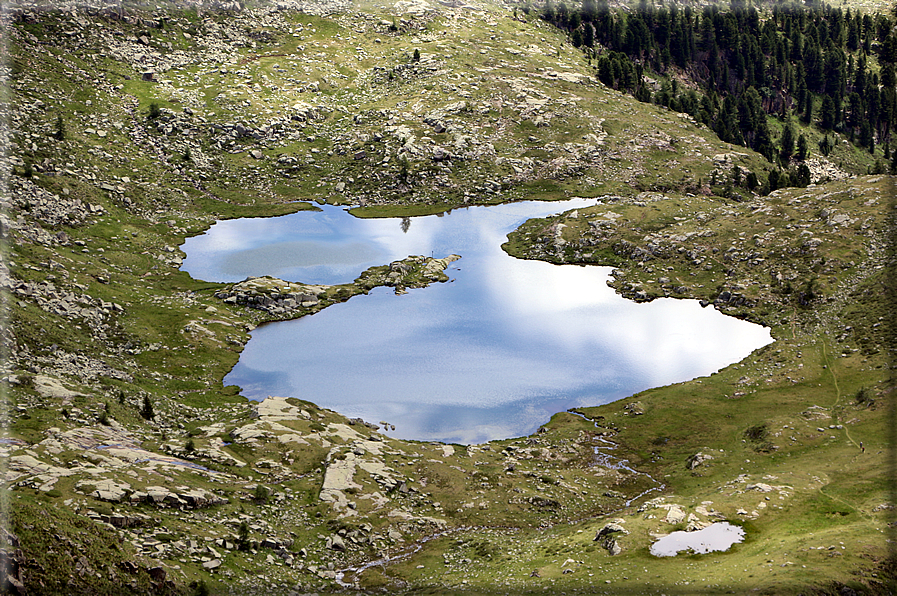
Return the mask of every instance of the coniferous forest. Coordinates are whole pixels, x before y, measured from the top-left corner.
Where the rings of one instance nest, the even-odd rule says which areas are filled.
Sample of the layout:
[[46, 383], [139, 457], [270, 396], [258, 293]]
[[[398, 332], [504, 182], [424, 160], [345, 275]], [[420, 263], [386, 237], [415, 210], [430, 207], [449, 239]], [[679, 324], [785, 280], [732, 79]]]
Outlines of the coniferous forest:
[[[631, 10], [611, 8], [606, 0], [583, 0], [578, 7], [548, 0], [540, 9], [541, 18], [568, 32], [571, 42], [588, 55], [601, 82], [646, 102], [650, 101], [690, 115], [714, 130], [723, 141], [751, 148], [791, 172], [772, 170], [765, 190], [786, 186], [807, 186], [810, 172], [802, 163], [813, 149], [827, 157], [835, 142], [834, 133], [838, 133], [875, 156], [877, 147], [893, 173], [897, 168], [897, 151], [890, 151], [891, 127], [897, 117], [895, 63], [897, 59], [897, 35], [892, 17], [884, 14], [865, 14], [816, 2], [767, 4], [762, 11], [743, 0], [732, 0], [729, 6], [709, 5], [698, 9], [673, 3], [656, 6], [644, 0]], [[818, 129], [824, 136], [812, 149], [805, 135], [797, 133], [796, 120]], [[769, 117], [779, 118], [782, 132], [775, 139], [769, 128]], [[743, 182], [751, 191], [760, 184], [752, 174]]]

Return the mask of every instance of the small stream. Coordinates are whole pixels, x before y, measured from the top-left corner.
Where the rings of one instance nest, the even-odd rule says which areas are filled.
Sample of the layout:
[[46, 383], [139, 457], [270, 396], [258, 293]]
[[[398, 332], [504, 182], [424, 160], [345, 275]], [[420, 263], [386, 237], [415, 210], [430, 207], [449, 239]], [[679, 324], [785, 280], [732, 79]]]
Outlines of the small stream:
[[[484, 528], [474, 527], [462, 527], [447, 530], [420, 538], [397, 554], [376, 559], [365, 563], [340, 570], [336, 572], [336, 580], [339, 585], [345, 588], [358, 588], [355, 584], [344, 582], [345, 574], [352, 574], [357, 576], [373, 566], [385, 566], [408, 558], [420, 551], [427, 542], [449, 535]], [[666, 485], [646, 473], [636, 470], [628, 465], [628, 459], [615, 460], [611, 454], [603, 452], [602, 450], [613, 450], [617, 448], [616, 444], [602, 437], [594, 437], [603, 444], [594, 447], [595, 464], [607, 468], [617, 470], [625, 470], [630, 473], [644, 476], [652, 481], [656, 486], [647, 489], [635, 496], [626, 500], [623, 507], [606, 513], [603, 517], [608, 517], [629, 507], [635, 502], [647, 494], [656, 491], [662, 491]], [[566, 522], [572, 524], [579, 523], [594, 518], [587, 518]], [[577, 411], [570, 412], [586, 420], [593, 421]], [[593, 422], [597, 428], [598, 423]]]
[[394, 555], [379, 558], [360, 565], [346, 568], [336, 572], [336, 581], [341, 587], [348, 588], [359, 588], [356, 584], [344, 582], [345, 574], [354, 574], [356, 577], [368, 569], [377, 566], [385, 566], [409, 558], [421, 550], [426, 543], [439, 538], [453, 534], [478, 529], [477, 527], [462, 527], [447, 530], [423, 537], [406, 547], [400, 552]]
[[[592, 448], [595, 456], [595, 464], [609, 469], [620, 470], [625, 470], [630, 473], [643, 476], [647, 478], [656, 485], [643, 491], [637, 495], [625, 501], [623, 507], [605, 514], [607, 516], [630, 507], [634, 502], [649, 493], [656, 491], [660, 492], [665, 488], [665, 484], [657, 480], [645, 472], [641, 472], [629, 466], [627, 459], [614, 459], [610, 453], [605, 453], [601, 450], [606, 450], [611, 451], [617, 448], [616, 444], [606, 439], [602, 436], [596, 436], [595, 439], [603, 444]], [[599, 428], [598, 422], [591, 419], [579, 412], [570, 409], [568, 413], [578, 416], [587, 421], [592, 422], [595, 427]]]
[[[601, 466], [606, 468], [618, 470], [622, 469], [634, 474], [644, 476], [654, 482], [657, 486], [648, 489], [625, 501], [623, 509], [631, 506], [631, 504], [650, 492], [661, 491], [665, 488], [665, 484], [658, 481], [648, 474], [643, 472], [640, 472], [628, 466], [628, 460], [624, 459], [617, 461], [612, 460], [611, 455], [600, 451], [603, 449], [612, 450], [617, 448], [616, 444], [602, 437], [594, 437], [604, 444], [604, 445], [594, 447], [595, 459], [596, 463]], [[580, 414], [579, 415], [588, 420], [584, 415]]]

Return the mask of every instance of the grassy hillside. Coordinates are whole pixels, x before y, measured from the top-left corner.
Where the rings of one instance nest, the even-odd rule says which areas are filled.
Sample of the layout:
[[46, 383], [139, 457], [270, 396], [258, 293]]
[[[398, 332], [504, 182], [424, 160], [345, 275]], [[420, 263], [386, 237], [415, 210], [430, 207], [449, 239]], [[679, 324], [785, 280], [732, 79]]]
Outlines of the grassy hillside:
[[[6, 312], [2, 384], [8, 416], [3, 442], [10, 592], [60, 593], [282, 594], [347, 590], [419, 593], [682, 593], [756, 590], [765, 593], [888, 593], [892, 588], [887, 543], [894, 511], [889, 481], [891, 432], [893, 178], [863, 175], [874, 160], [841, 141], [819, 167], [845, 179], [761, 196], [719, 197], [709, 181], [738, 170], [764, 178], [772, 166], [760, 155], [725, 143], [693, 119], [605, 88], [586, 58], [549, 24], [504, 4], [369, 3], [243, 9], [17, 11], [9, 25], [8, 179], [0, 225], [5, 242], [0, 281]], [[195, 280], [179, 270], [184, 240], [224, 218], [275, 216], [328, 203], [354, 206], [357, 216], [414, 216], [464, 205], [601, 196], [599, 206], [525, 223], [505, 249], [520, 258], [615, 266], [614, 288], [634, 300], [685, 296], [770, 327], [776, 342], [710, 377], [647, 391], [607, 406], [557, 414], [534, 435], [476, 446], [394, 440], [369, 424], [290, 396], [252, 404], [223, 382], [257, 324], [308, 315], [386, 284], [400, 291], [443, 281], [448, 258], [410, 258], [401, 266], [375, 267], [343, 286], [316, 286], [265, 279], [230, 285]], [[648, 549], [659, 535], [724, 519], [745, 529], [745, 541], [722, 553], [656, 558]], [[598, 533], [612, 522], [619, 552]]]

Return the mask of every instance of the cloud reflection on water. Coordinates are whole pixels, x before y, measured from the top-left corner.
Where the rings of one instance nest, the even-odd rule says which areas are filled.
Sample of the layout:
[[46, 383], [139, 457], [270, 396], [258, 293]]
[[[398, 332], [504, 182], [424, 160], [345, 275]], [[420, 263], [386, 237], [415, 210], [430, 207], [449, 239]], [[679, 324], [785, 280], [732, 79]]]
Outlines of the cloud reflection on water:
[[[298, 281], [335, 284], [353, 280], [364, 268], [414, 254], [463, 255], [447, 272], [454, 281], [398, 296], [380, 288], [310, 317], [258, 328], [226, 382], [243, 386], [243, 394], [258, 400], [270, 394], [291, 395], [370, 421], [386, 420], [396, 425], [398, 437], [473, 442], [531, 433], [555, 412], [575, 406], [605, 403], [646, 388], [709, 374], [770, 341], [769, 330], [701, 308], [696, 301], [663, 299], [640, 305], [623, 299], [606, 286], [609, 268], [566, 266], [509, 258], [500, 248], [506, 233], [528, 217], [568, 209], [572, 206], [531, 203], [461, 210], [442, 217], [414, 218], [406, 234], [397, 219], [359, 220], [333, 208], [266, 220], [238, 220], [187, 242], [185, 268], [196, 278], [239, 280], [249, 275], [277, 275]], [[224, 277], [232, 267], [236, 277]]]

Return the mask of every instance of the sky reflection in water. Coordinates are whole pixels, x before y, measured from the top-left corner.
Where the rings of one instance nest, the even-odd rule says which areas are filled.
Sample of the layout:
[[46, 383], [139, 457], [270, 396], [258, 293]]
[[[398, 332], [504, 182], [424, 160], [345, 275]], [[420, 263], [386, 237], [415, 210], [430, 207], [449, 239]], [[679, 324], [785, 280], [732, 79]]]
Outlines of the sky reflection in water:
[[454, 281], [396, 296], [383, 287], [303, 319], [269, 325], [255, 330], [236, 367], [224, 381], [242, 386], [244, 395], [257, 400], [269, 395], [297, 396], [349, 416], [395, 424], [397, 437], [470, 443], [531, 433], [554, 413], [572, 407], [606, 403], [646, 388], [676, 382], [717, 371], [771, 341], [769, 330], [721, 314], [692, 300], [661, 299], [642, 305], [620, 298], [606, 284], [610, 268], [553, 265], [510, 258], [499, 248], [507, 233], [527, 219], [595, 203], [580, 200], [561, 203], [524, 203], [457, 210], [447, 215], [412, 218], [409, 230], [403, 233], [399, 219], [360, 220], [335, 207], [276, 218], [218, 222], [207, 234], [186, 241], [184, 269], [196, 278], [212, 281], [239, 281], [251, 275], [267, 275], [309, 283], [342, 283], [352, 281], [362, 270], [411, 255], [463, 256], [446, 271]]
[[745, 534], [744, 528], [725, 522], [718, 522], [700, 530], [690, 532], [684, 531], [675, 531], [653, 543], [649, 549], [651, 554], [660, 557], [674, 556], [680, 552], [686, 551], [692, 553], [703, 554], [719, 551], [726, 551], [733, 545], [743, 541]]

